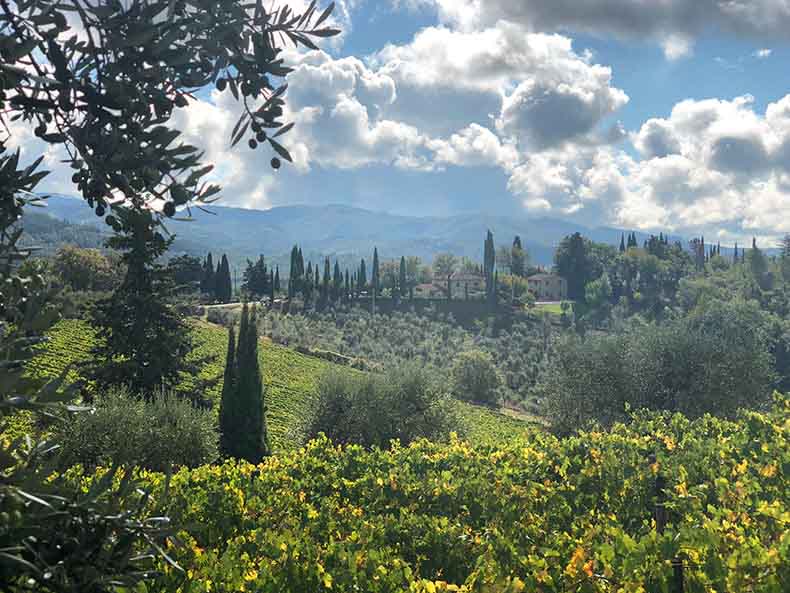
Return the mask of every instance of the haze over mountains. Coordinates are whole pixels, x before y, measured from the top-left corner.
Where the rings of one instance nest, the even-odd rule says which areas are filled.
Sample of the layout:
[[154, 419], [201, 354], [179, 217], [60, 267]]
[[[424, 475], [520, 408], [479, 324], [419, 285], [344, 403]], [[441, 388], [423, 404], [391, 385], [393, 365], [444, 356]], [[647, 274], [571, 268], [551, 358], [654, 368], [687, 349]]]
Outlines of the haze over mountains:
[[[225, 252], [237, 263], [262, 253], [275, 259], [285, 256], [296, 242], [301, 246], [306, 255], [371, 256], [373, 246], [377, 246], [381, 257], [385, 259], [407, 255], [417, 255], [427, 261], [436, 253], [447, 252], [480, 260], [486, 231], [491, 228], [497, 244], [508, 244], [519, 234], [533, 264], [550, 265], [555, 247], [563, 237], [577, 231], [596, 241], [619, 245], [622, 230], [610, 228], [589, 228], [569, 222], [550, 218], [508, 217], [485, 214], [468, 214], [446, 217], [420, 217], [400, 216], [343, 205], [295, 206], [276, 207], [269, 210], [256, 210], [215, 206], [212, 214], [193, 209], [193, 222], [172, 222], [167, 226], [177, 237], [172, 249], [174, 253], [204, 255], [206, 251]], [[85, 224], [106, 228], [84, 201], [64, 196], [51, 196], [45, 211], [49, 216], [75, 224]], [[648, 235], [636, 233], [640, 242]]]

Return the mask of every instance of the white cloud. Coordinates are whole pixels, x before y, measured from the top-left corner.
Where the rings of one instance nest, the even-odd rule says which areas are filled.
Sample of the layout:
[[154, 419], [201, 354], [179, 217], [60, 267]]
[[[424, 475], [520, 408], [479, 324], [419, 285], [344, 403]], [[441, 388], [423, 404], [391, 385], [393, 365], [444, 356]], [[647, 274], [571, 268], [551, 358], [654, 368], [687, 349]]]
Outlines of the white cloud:
[[[506, 137], [515, 137], [524, 148], [538, 148], [555, 145], [587, 135], [604, 119], [629, 101], [624, 92], [611, 86], [611, 69], [592, 63], [590, 56], [575, 53], [570, 39], [561, 35], [525, 34], [519, 27], [499, 22], [495, 27], [473, 32], [464, 32], [438, 27], [425, 28], [407, 45], [386, 47], [372, 58], [371, 66], [396, 81], [399, 99], [388, 110], [414, 125], [430, 127], [434, 132], [448, 133], [475, 121], [480, 124], [492, 111], [496, 118], [497, 130]], [[466, 120], [461, 126], [451, 112], [462, 114]], [[437, 117], [439, 109], [445, 112], [445, 117]]]
[[689, 54], [694, 39], [712, 26], [726, 32], [754, 39], [790, 39], [790, 4], [785, 0], [588, 0], [533, 0], [525, 1], [503, 0], [408, 0], [407, 6], [434, 6], [441, 20], [465, 30], [479, 30], [503, 20], [519, 24], [531, 31], [572, 31], [634, 39], [653, 39], [662, 46], [668, 58], [675, 59]]
[[661, 228], [688, 234], [699, 232], [718, 233], [733, 240], [755, 234], [768, 238], [787, 232], [790, 209], [790, 100], [788, 96], [768, 106], [764, 114], [756, 113], [751, 95], [730, 100], [684, 101], [676, 105], [667, 119], [649, 119], [631, 139], [642, 160], [609, 146], [588, 147], [576, 145], [532, 156], [511, 174], [509, 187], [514, 194], [521, 196], [528, 208], [536, 207], [546, 212], [573, 216], [592, 224], [614, 224], [638, 228]]
[[753, 53], [753, 56], [759, 59], [765, 59], [771, 56], [772, 54], [772, 50], [768, 48], [764, 48], [758, 50]]
[[447, 140], [439, 139], [427, 141], [427, 147], [435, 153], [435, 161], [440, 164], [449, 164], [459, 166], [475, 166], [495, 164], [505, 170], [510, 170], [515, 166], [519, 159], [518, 151], [512, 143], [505, 143], [489, 129], [473, 123], [466, 128], [452, 135]]

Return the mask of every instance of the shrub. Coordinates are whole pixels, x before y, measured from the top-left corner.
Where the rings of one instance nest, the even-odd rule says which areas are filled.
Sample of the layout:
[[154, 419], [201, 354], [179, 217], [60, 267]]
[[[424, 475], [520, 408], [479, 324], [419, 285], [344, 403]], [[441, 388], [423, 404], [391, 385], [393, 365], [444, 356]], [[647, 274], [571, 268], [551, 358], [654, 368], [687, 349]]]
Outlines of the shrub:
[[459, 426], [449, 399], [431, 382], [428, 372], [422, 367], [413, 364], [396, 367], [384, 374], [366, 374], [335, 369], [325, 372], [319, 379], [318, 392], [308, 417], [305, 433], [308, 441], [323, 432], [336, 443], [353, 443], [384, 448], [388, 447], [391, 440], [396, 439], [405, 444], [422, 437], [434, 440], [444, 439]]
[[451, 369], [451, 377], [452, 391], [456, 398], [488, 405], [495, 405], [499, 402], [500, 396], [501, 379], [491, 356], [484, 352], [476, 350], [459, 353]]
[[585, 341], [570, 337], [558, 346], [551, 367], [535, 390], [545, 401], [547, 414], [558, 431], [569, 432], [592, 421], [608, 425], [628, 418], [627, 408], [677, 411], [693, 418], [709, 413], [731, 417], [739, 407], [758, 407], [767, 402], [773, 386], [771, 339], [767, 332], [767, 320], [755, 303], [739, 301], [731, 302], [713, 301], [694, 310], [687, 316], [671, 320], [661, 325], [633, 326], [618, 334], [590, 337]]
[[58, 463], [63, 468], [78, 464], [90, 467], [118, 464], [142, 466], [152, 470], [162, 471], [171, 465], [193, 467], [214, 461], [218, 454], [216, 422], [211, 411], [196, 408], [188, 401], [163, 394], [148, 402], [119, 389], [99, 398], [93, 412], [76, 415], [72, 421], [56, 428], [56, 438], [61, 444]]

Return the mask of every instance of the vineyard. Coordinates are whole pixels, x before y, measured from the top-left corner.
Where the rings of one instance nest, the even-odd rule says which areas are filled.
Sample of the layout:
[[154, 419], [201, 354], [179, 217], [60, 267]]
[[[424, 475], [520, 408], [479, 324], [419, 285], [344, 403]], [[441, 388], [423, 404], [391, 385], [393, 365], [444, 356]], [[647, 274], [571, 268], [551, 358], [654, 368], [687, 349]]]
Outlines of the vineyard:
[[[266, 387], [267, 418], [271, 442], [275, 450], [291, 449], [301, 438], [299, 432], [309, 400], [315, 390], [317, 380], [321, 373], [334, 365], [322, 359], [301, 354], [292, 349], [263, 340], [259, 350], [260, 362]], [[89, 325], [82, 320], [62, 320], [48, 334], [49, 340], [30, 364], [30, 371], [34, 376], [49, 379], [57, 377], [69, 366], [88, 360], [95, 337]], [[187, 394], [199, 388], [199, 380], [222, 379], [227, 345], [227, 330], [213, 324], [198, 322], [194, 326], [194, 348], [192, 359], [205, 361], [197, 378], [184, 375], [178, 388], [179, 392]], [[496, 442], [530, 430], [529, 424], [488, 409], [459, 402], [458, 409], [464, 424], [464, 433], [471, 439]], [[219, 400], [222, 386], [220, 381], [208, 388], [205, 396], [216, 404]], [[71, 370], [67, 376], [69, 380], [77, 380], [77, 370]], [[348, 373], [357, 371], [343, 367]]]
[[[423, 441], [389, 451], [339, 448], [326, 441], [314, 441], [301, 450], [281, 454], [258, 466], [232, 463], [178, 472], [171, 481], [167, 509], [176, 522], [189, 527], [169, 551], [185, 572], [168, 569], [148, 591], [309, 591], [442, 592], [446, 591], [531, 592], [737, 592], [784, 593], [790, 589], [790, 490], [786, 479], [790, 470], [790, 401], [778, 398], [772, 412], [747, 412], [737, 421], [652, 414], [638, 417], [629, 427], [618, 425], [609, 432], [592, 432], [561, 440], [540, 432], [496, 446], [472, 445], [459, 439], [443, 445]], [[159, 498], [165, 481], [160, 474], [141, 474]]]

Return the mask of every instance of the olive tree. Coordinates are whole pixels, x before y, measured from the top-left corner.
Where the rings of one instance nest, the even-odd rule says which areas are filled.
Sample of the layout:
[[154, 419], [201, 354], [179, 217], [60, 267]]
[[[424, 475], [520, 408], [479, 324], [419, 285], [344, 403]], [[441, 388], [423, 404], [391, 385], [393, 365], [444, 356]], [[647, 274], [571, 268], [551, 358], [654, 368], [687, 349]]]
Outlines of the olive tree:
[[[41, 278], [19, 276], [17, 266], [27, 253], [17, 248], [22, 210], [40, 198], [33, 194], [43, 175], [40, 158], [30, 164], [20, 164], [19, 152], [8, 153], [8, 144], [20, 144], [13, 131], [28, 125], [42, 141], [65, 152], [75, 189], [122, 239], [138, 247], [124, 286], [150, 285], [151, 259], [140, 254], [151, 245], [161, 246], [167, 233], [163, 219], [175, 216], [179, 208], [203, 207], [216, 199], [221, 188], [204, 180], [211, 169], [201, 150], [182, 141], [172, 119], [175, 110], [188, 107], [197, 92], [211, 85], [234, 96], [242, 110], [229, 142], [236, 144], [246, 137], [250, 149], [266, 142], [275, 155], [270, 163], [275, 170], [292, 157], [278, 139], [293, 126], [282, 121], [286, 87], [283, 79], [290, 71], [280, 54], [285, 41], [315, 49], [312, 39], [332, 36], [339, 32], [324, 25], [334, 5], [318, 12], [314, 1], [299, 15], [285, 5], [264, 7], [263, 2], [244, 3], [233, 0], [110, 0], [96, 4], [80, 0], [0, 0], [0, 422], [21, 408], [58, 416], [65, 397], [55, 384], [43, 386], [33, 383], [24, 372], [42, 332], [56, 318]], [[74, 489], [65, 478], [53, 478], [45, 463], [54, 443], [26, 438], [10, 443], [0, 438], [0, 547], [3, 551], [0, 580], [8, 591], [104, 591], [117, 587], [133, 590], [139, 581], [154, 575], [153, 566], [167, 531], [162, 517], [148, 517], [149, 501], [128, 474], [118, 483], [112, 470], [86, 493]]]
[[[127, 276], [111, 299], [101, 303], [93, 324], [108, 338], [96, 355], [103, 362], [123, 361], [123, 372], [103, 373], [103, 381], [125, 383], [130, 376], [147, 375], [141, 387], [148, 388], [180, 371], [183, 349], [189, 347], [185, 326], [168, 311], [168, 288], [156, 280], [161, 274], [155, 258], [163, 253], [169, 232], [162, 221], [183, 209], [188, 217], [192, 206], [203, 207], [215, 200], [221, 188], [204, 180], [214, 166], [205, 162], [200, 147], [184, 143], [174, 121], [175, 111], [189, 107], [197, 92], [214, 85], [218, 91], [230, 93], [239, 104], [241, 113], [229, 140], [233, 146], [245, 138], [251, 150], [266, 142], [274, 154], [270, 164], [275, 170], [292, 157], [279, 140], [294, 124], [284, 122], [285, 76], [291, 71], [280, 54], [285, 41], [315, 49], [312, 39], [330, 37], [340, 31], [324, 26], [334, 5], [319, 13], [314, 0], [303, 13], [296, 13], [285, 4], [267, 8], [262, 1], [247, 3], [231, 0], [133, 0], [90, 3], [84, 0], [0, 2], [0, 122], [8, 131], [12, 122], [26, 123], [43, 142], [64, 149], [75, 189], [119, 236], [114, 245], [123, 249]], [[161, 360], [153, 345], [168, 334], [175, 345], [174, 355]], [[142, 317], [135, 308], [146, 301], [157, 314]]]

